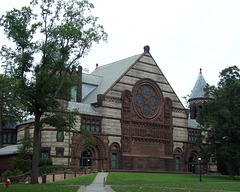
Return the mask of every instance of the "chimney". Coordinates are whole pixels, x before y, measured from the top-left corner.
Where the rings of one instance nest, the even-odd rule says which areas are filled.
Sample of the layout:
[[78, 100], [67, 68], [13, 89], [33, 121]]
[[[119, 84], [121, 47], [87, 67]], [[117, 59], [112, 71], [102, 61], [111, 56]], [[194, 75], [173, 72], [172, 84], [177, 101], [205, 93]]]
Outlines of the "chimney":
[[96, 66], [95, 71], [98, 67], [98, 63], [96, 63]]
[[200, 74], [202, 74], [202, 68], [200, 68]]
[[78, 78], [77, 93], [77, 102], [81, 102], [82, 100], [82, 66], [79, 66], [78, 68], [77, 75], [78, 73]]
[[144, 47], [144, 53], [149, 53], [150, 49], [151, 48], [147, 45], [145, 46]]

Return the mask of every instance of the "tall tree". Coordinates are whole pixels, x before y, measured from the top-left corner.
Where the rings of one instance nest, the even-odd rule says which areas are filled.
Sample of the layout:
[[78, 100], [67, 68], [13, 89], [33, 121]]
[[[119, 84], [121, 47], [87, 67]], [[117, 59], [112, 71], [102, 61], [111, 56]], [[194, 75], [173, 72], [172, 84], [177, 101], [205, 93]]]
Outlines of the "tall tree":
[[[40, 138], [40, 132], [44, 123], [48, 123], [52, 125], [55, 122], [57, 128], [62, 130], [69, 129], [74, 125], [75, 116], [60, 105], [59, 100], [67, 97], [70, 92], [69, 88], [77, 83], [76, 73], [74, 73], [76, 67], [80, 65], [79, 59], [87, 54], [90, 50], [93, 44], [107, 39], [107, 35], [102, 26], [96, 23], [98, 18], [91, 15], [91, 10], [95, 6], [86, 0], [40, 0], [32, 0], [30, 5], [19, 10], [13, 9], [1, 17], [0, 24], [3, 28], [8, 38], [14, 42], [16, 47], [13, 49], [6, 46], [2, 46], [1, 54], [4, 59], [5, 65], [9, 74], [18, 80], [18, 89], [17, 91], [20, 96], [22, 103], [26, 106], [28, 111], [35, 116], [35, 122], [33, 146], [32, 173], [32, 183], [38, 183], [38, 169]], [[59, 119], [56, 121], [51, 121], [51, 119]]]
[[205, 102], [202, 109], [199, 114], [197, 120], [202, 127], [203, 134], [202, 143], [204, 147], [204, 154], [209, 158], [213, 156], [215, 158], [220, 162], [226, 162], [227, 166], [230, 171], [230, 178], [234, 180], [234, 172], [236, 167], [239, 166], [240, 152], [240, 110], [240, 77], [239, 70], [237, 66], [233, 66], [225, 69], [220, 73], [220, 80], [217, 87], [213, 86], [208, 86], [206, 89], [208, 94], [210, 94], [215, 98], [211, 101]]
[[26, 118], [27, 114], [24, 108], [24, 107], [20, 101], [15, 90], [16, 90], [16, 86], [17, 84], [16, 79], [9, 77], [5, 74], [0, 74], [0, 147], [4, 146], [3, 145], [2, 136], [3, 129], [2, 131], [2, 126], [6, 124], [15, 124], [16, 122], [20, 122]]

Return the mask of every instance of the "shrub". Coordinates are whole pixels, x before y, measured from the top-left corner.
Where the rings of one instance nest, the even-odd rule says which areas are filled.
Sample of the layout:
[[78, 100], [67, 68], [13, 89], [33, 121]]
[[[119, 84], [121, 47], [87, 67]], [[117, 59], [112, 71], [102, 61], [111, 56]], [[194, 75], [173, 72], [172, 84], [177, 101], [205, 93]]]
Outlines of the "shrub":
[[40, 159], [38, 167], [39, 165], [39, 167], [46, 166], [52, 166], [53, 162], [52, 164], [52, 159], [50, 158], [42, 158], [44, 159]]
[[13, 175], [12, 171], [8, 170], [4, 171], [1, 175], [3, 177], [7, 178]]
[[23, 172], [17, 168], [12, 172], [13, 177], [14, 176], [15, 176], [23, 174]]

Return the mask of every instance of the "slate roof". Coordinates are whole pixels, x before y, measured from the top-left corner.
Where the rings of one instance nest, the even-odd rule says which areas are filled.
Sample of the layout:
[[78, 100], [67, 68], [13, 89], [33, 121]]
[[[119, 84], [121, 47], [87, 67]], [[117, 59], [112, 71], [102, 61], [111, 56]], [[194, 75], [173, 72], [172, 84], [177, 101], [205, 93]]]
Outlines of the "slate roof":
[[94, 75], [88, 74], [83, 73], [82, 76], [82, 100], [83, 100], [98, 86], [101, 82], [102, 81], [102, 77]]
[[95, 85], [99, 85], [101, 83], [102, 77], [100, 76], [89, 74], [83, 73], [82, 76], [82, 83], [86, 84]]
[[[85, 103], [89, 103], [88, 104], [97, 102], [97, 95], [100, 94], [104, 94], [118, 79], [122, 75], [139, 59], [142, 54], [138, 54], [131, 57], [126, 58], [119, 61], [118, 61], [105, 65], [99, 67], [90, 74], [93, 76], [101, 77], [101, 81], [99, 77], [99, 85], [81, 102]], [[90, 75], [89, 78], [91, 78]]]
[[207, 84], [201, 72], [201, 70], [198, 76], [197, 80], [195, 84], [191, 94], [189, 100], [191, 99], [202, 98], [207, 98], [205, 97], [205, 93], [204, 89]]
[[74, 111], [72, 110], [77, 109], [79, 113], [87, 115], [98, 116], [102, 116], [95, 107], [90, 104], [79, 103], [75, 102], [68, 102], [68, 108], [70, 111]]
[[0, 149], [0, 155], [9, 155], [16, 154], [18, 150], [18, 146], [19, 147], [22, 145], [20, 144], [16, 145], [11, 145], [1, 148]]
[[188, 126], [189, 128], [200, 129], [199, 125], [195, 119], [188, 119]]

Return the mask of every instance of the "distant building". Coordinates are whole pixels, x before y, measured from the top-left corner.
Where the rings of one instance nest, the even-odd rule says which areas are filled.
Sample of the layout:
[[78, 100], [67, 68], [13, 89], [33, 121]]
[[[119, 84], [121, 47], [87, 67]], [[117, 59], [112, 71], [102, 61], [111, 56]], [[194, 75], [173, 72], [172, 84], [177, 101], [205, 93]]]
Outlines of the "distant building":
[[[98, 171], [123, 170], [148, 171], [173, 171], [198, 173], [200, 169], [198, 158], [200, 157], [200, 148], [194, 145], [197, 135], [200, 131], [196, 121], [197, 111], [201, 106], [203, 101], [207, 100], [204, 95], [203, 89], [206, 84], [201, 72], [200, 73], [189, 100], [190, 106], [190, 118], [187, 110], [183, 105], [149, 51], [149, 46], [145, 46], [142, 54], [137, 55], [106, 65], [100, 66], [96, 65], [96, 69], [90, 74], [80, 73], [79, 84], [71, 89], [71, 100], [62, 101], [66, 107], [71, 110], [76, 109], [82, 114], [75, 127], [70, 133], [62, 132], [57, 131], [55, 127], [44, 126], [41, 132], [41, 146], [40, 150], [42, 158], [51, 157], [54, 164], [62, 164], [76, 166], [94, 166]], [[96, 147], [88, 151], [83, 151], [84, 143], [80, 134], [76, 131], [82, 129], [91, 132], [96, 139]], [[33, 133], [34, 122], [28, 122], [17, 126], [18, 141], [26, 130], [32, 137]], [[203, 170], [208, 171], [209, 168], [206, 164]]]

